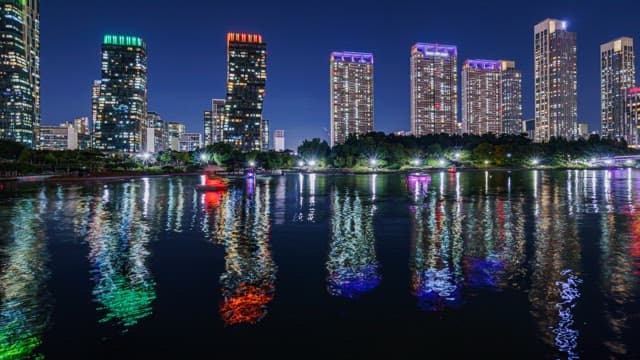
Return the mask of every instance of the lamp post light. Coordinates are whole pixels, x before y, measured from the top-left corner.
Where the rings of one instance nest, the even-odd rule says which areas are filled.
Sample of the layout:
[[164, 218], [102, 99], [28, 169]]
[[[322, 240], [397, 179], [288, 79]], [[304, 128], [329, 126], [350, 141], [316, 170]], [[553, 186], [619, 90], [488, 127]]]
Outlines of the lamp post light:
[[439, 165], [440, 167], [444, 167], [446, 165], [446, 161], [444, 159], [440, 159], [439, 161]]
[[249, 167], [254, 168], [256, 165], [255, 161], [249, 161], [249, 164], [248, 162]]
[[411, 160], [413, 161], [411, 162], [413, 166], [418, 167], [421, 163], [422, 162], [418, 159], [413, 159], [415, 160]]
[[456, 160], [459, 160], [461, 156], [461, 153], [460, 152], [456, 152], [455, 155], [454, 154]]
[[312, 160], [308, 162], [308, 164], [311, 168], [312, 167], [316, 166], [317, 162], [314, 160]]
[[540, 163], [539, 159], [533, 159], [532, 162], [533, 166], [538, 166]]
[[203, 152], [200, 156], [200, 160], [204, 162], [207, 162], [208, 156], [204, 153]]
[[485, 166], [488, 166], [489, 165], [489, 161], [487, 160], [485, 160], [484, 163]]
[[298, 167], [303, 167], [305, 165], [304, 161], [300, 160], [299, 162], [298, 160]]
[[370, 159], [369, 162], [370, 166], [375, 170], [376, 167], [378, 163], [377, 159]]

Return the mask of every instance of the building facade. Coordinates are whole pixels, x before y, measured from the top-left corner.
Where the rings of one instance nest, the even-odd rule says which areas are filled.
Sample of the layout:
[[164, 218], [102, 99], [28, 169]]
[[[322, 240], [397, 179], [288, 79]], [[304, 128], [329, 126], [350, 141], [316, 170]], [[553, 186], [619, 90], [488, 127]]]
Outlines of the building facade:
[[554, 19], [547, 19], [534, 26], [534, 63], [535, 85], [535, 140], [539, 142], [547, 142], [551, 137], [574, 138], [577, 120], [577, 86], [576, 33], [567, 31], [567, 22]]
[[73, 123], [69, 122], [65, 122], [57, 126], [52, 126], [44, 125], [40, 127], [38, 142], [38, 149], [43, 150], [63, 151], [68, 150], [79, 150], [78, 141], [78, 133]]
[[270, 146], [270, 139], [269, 141], [270, 135], [270, 124], [269, 120], [265, 119], [263, 119], [262, 124], [262, 147], [261, 151], [265, 152], [270, 150]]
[[0, 2], [0, 28], [2, 32], [0, 51], [0, 103], [0, 139], [15, 141], [31, 148], [36, 148], [37, 135], [40, 122], [40, 47], [39, 0], [13, 0]]
[[373, 131], [374, 127], [374, 66], [373, 55], [369, 53], [351, 52], [332, 52], [330, 59], [330, 114], [330, 126], [331, 146], [344, 143], [350, 135], [363, 135]]
[[165, 151], [167, 148], [167, 126], [158, 112], [147, 112], [147, 116], [145, 126], [146, 130], [145, 131], [144, 147], [146, 152], [153, 153], [159, 153]]
[[204, 123], [205, 145], [211, 145], [215, 143], [222, 142], [223, 140], [224, 117], [226, 100], [222, 99], [213, 99], [211, 110], [204, 111]]
[[181, 123], [177, 122], [169, 122], [167, 126], [167, 130], [168, 144], [169, 149], [175, 151], [180, 151], [181, 147], [180, 144], [183, 134], [185, 134], [185, 125]]
[[522, 133], [521, 125], [523, 120], [522, 99], [522, 72], [515, 67], [515, 62], [511, 61], [501, 60], [501, 103], [500, 114], [502, 118], [502, 133], [518, 135]]
[[202, 147], [202, 135], [199, 133], [183, 133], [180, 138], [179, 145], [180, 151], [184, 152], [188, 152], [195, 151]]
[[635, 136], [635, 132], [629, 132], [632, 130], [625, 122], [625, 95], [627, 90], [635, 86], [635, 79], [634, 50], [633, 39], [628, 37], [622, 37], [601, 45], [600, 49], [601, 87], [601, 136], [618, 139], [623, 138], [628, 142]]
[[640, 87], [634, 87], [627, 90], [625, 96], [625, 118], [624, 125], [626, 129], [624, 129], [625, 132], [631, 134], [631, 135], [627, 141], [628, 144], [633, 145], [640, 145]]
[[116, 35], [105, 35], [102, 46], [102, 75], [101, 80], [95, 83], [93, 91], [94, 135], [94, 147], [101, 151], [133, 154], [142, 151], [143, 139], [143, 132], [145, 128], [147, 115], [147, 53], [145, 43], [139, 37]]
[[422, 43], [416, 43], [411, 50], [410, 70], [411, 84], [411, 131], [414, 136], [445, 133], [452, 134], [457, 131], [458, 113], [457, 47], [452, 45], [445, 45]]
[[285, 131], [283, 130], [274, 130], [274, 150], [277, 152], [282, 152], [286, 150], [285, 143]]
[[257, 34], [229, 33], [227, 37], [227, 94], [223, 130], [223, 141], [232, 145], [243, 152], [263, 150], [263, 106], [267, 76], [266, 67], [267, 51], [262, 36]]
[[500, 113], [501, 105], [501, 62], [493, 60], [466, 60], [463, 65], [462, 74], [462, 111], [463, 133], [480, 135], [487, 133], [499, 134], [503, 132], [502, 117]]

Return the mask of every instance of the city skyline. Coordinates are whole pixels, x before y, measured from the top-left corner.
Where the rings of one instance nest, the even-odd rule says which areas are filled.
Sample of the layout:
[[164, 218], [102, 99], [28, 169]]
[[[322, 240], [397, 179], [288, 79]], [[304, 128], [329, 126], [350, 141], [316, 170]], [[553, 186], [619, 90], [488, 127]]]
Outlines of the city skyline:
[[[243, 31], [260, 33], [269, 39], [269, 81], [265, 103], [265, 117], [272, 121], [271, 127], [287, 129], [289, 145], [293, 147], [305, 138], [318, 137], [329, 140], [328, 81], [325, 70], [328, 65], [327, 53], [334, 50], [358, 49], [373, 53], [377, 60], [376, 83], [376, 130], [388, 132], [409, 129], [410, 110], [407, 48], [419, 41], [457, 44], [460, 59], [473, 58], [506, 58], [515, 60], [523, 75], [523, 98], [524, 118], [533, 118], [533, 84], [532, 27], [542, 19], [553, 17], [568, 20], [572, 31], [578, 32], [579, 122], [587, 122], [592, 129], [600, 129], [599, 58], [595, 56], [600, 44], [620, 36], [637, 36], [631, 17], [593, 16], [593, 7], [580, 5], [575, 2], [554, 2], [553, 12], [543, 6], [524, 4], [521, 10], [512, 9], [480, 14], [466, 10], [455, 13], [457, 22], [445, 22], [435, 14], [418, 25], [410, 22], [425, 5], [409, 3], [389, 10], [388, 3], [375, 4], [365, 16], [356, 16], [351, 24], [342, 14], [335, 20], [353, 31], [331, 29], [315, 32], [330, 15], [324, 7], [315, 9], [316, 16], [303, 22], [304, 15], [311, 16], [310, 12], [283, 4], [269, 6], [257, 4], [241, 14], [235, 15], [207, 27], [187, 26], [183, 29], [161, 29], [147, 21], [136, 22], [133, 15], [114, 13], [120, 2], [116, 1], [113, 7], [72, 1], [54, 9], [50, 4], [42, 4], [43, 32], [43, 124], [56, 124], [88, 113], [90, 80], [96, 77], [96, 41], [107, 32], [131, 33], [146, 39], [149, 49], [149, 110], [159, 112], [164, 119], [184, 122], [189, 130], [202, 132], [202, 112], [213, 98], [224, 98], [224, 36], [229, 31]], [[100, 17], [87, 15], [76, 26], [87, 30], [73, 36], [76, 47], [61, 55], [52, 45], [70, 36], [70, 32], [51, 27], [58, 20], [64, 20], [71, 6], [81, 14], [100, 13]], [[167, 54], [177, 51], [179, 37], [195, 30], [193, 40], [207, 45], [177, 58]], [[131, 10], [152, 11], [157, 18], [168, 18], [171, 13], [148, 2], [125, 3]], [[278, 13], [300, 28], [293, 33], [286, 27], [269, 20], [270, 14]], [[393, 28], [377, 29], [367, 18], [380, 25], [386, 10], [396, 19]], [[459, 29], [462, 24], [467, 28], [476, 27], [483, 30], [483, 37], [477, 37]], [[195, 20], [211, 6], [195, 2]], [[74, 78], [62, 83], [65, 68], [74, 70]], [[446, 14], [451, 11], [437, 4], [431, 12]], [[304, 53], [304, 61], [290, 62], [291, 55]], [[304, 87], [294, 87], [300, 74], [305, 74]], [[71, 67], [64, 61], [71, 58], [79, 60]], [[509, 34], [499, 37], [505, 25], [509, 27]], [[503, 21], [500, 26], [489, 24], [496, 19]], [[497, 8], [504, 2], [496, 1], [491, 4]]]

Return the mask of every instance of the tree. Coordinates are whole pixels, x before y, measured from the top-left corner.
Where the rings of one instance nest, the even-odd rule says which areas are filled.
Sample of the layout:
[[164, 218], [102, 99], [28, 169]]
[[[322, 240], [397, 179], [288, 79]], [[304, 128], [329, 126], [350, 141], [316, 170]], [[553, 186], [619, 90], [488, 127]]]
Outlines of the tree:
[[315, 138], [310, 141], [306, 139], [298, 148], [298, 152], [299, 156], [308, 161], [314, 160], [317, 161], [323, 161], [329, 156], [330, 152], [330, 148], [327, 142], [322, 140], [318, 138]]

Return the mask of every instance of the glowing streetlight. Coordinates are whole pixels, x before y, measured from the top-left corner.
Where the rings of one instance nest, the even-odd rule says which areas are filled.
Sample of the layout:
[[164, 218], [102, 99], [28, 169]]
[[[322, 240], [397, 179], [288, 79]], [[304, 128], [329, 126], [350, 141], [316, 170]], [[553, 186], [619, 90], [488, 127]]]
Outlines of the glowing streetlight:
[[375, 167], [377, 165], [378, 161], [375, 159], [370, 159], [370, 161], [369, 162], [372, 167]]
[[417, 166], [419, 166], [421, 162], [419, 159], [415, 159], [413, 160], [412, 161], [412, 165]]
[[299, 161], [298, 162], [298, 167], [303, 167], [305, 163], [303, 163], [305, 162], [301, 160]]
[[207, 161], [207, 155], [203, 153], [203, 154], [200, 155], [200, 160], [203, 161]]
[[487, 160], [485, 160], [484, 163], [484, 165], [489, 165], [489, 161]]
[[256, 165], [255, 161], [251, 161], [248, 163], [251, 168], [252, 166], [252, 168], [256, 166]]
[[440, 159], [439, 162], [439, 164], [441, 167], [445, 165], [446, 163], [444, 159]]
[[142, 158], [146, 161], [150, 159], [151, 155], [148, 153], [144, 153], [143, 155], [142, 153]]
[[633, 164], [633, 160], [629, 159], [624, 162], [628, 165], [632, 165]]
[[606, 159], [605, 162], [605, 164], [609, 165], [613, 164], [613, 160], [609, 159]]
[[539, 159], [533, 159], [532, 162], [533, 165], [535, 166], [539, 165], [540, 162]]
[[456, 152], [455, 154], [455, 158], [458, 159], [460, 159], [461, 156], [460, 152]]
[[512, 154], [511, 153], [507, 153], [507, 158], [511, 158], [512, 156]]
[[317, 162], [314, 160], [312, 160], [308, 162], [309, 166], [316, 166]]

